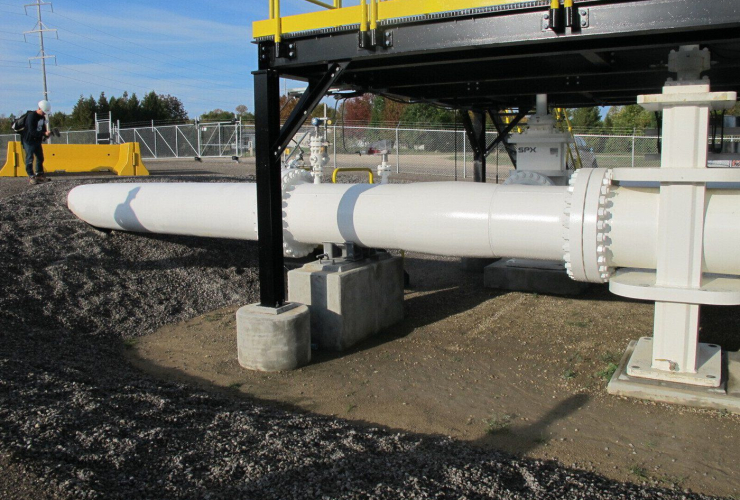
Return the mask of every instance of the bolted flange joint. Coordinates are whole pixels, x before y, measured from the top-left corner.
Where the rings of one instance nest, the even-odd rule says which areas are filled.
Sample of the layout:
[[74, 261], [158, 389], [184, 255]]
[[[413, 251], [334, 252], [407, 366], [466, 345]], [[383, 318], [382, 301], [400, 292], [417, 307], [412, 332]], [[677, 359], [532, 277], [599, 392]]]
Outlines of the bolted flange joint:
[[611, 215], [609, 198], [612, 181], [612, 172], [608, 169], [581, 169], [572, 174], [565, 201], [563, 222], [564, 254], [565, 266], [569, 276], [576, 281], [599, 283], [607, 283], [614, 270], [609, 265], [609, 236]]

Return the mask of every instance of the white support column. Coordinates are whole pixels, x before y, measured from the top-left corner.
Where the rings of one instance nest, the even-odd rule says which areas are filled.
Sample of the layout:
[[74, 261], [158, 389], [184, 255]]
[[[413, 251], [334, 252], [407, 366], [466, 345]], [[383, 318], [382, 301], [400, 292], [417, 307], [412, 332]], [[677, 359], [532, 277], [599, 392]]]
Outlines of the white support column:
[[[663, 130], [657, 247], [656, 271], [652, 283], [641, 283], [643, 296], [655, 300], [654, 337], [640, 339], [626, 368], [628, 376], [708, 387], [719, 387], [721, 383], [722, 365], [721, 347], [714, 345], [698, 344], [699, 304], [717, 303], [703, 291], [703, 249], [706, 202], [708, 131], [710, 110], [731, 108], [737, 98], [734, 93], [710, 92], [709, 80], [700, 78], [701, 73], [711, 68], [709, 50], [700, 50], [698, 46], [685, 46], [669, 55], [669, 69], [678, 75], [677, 81], [669, 80], [661, 94], [638, 96], [638, 102], [648, 111], [663, 111]], [[616, 293], [631, 296], [636, 283], [627, 284], [630, 270], [623, 270], [611, 281], [610, 288]], [[690, 299], [677, 300], [675, 291], [693, 291]], [[698, 171], [688, 183], [685, 179], [687, 171]]]
[[[665, 184], [661, 186], [656, 286], [698, 288], [702, 286], [702, 250], [706, 185], [702, 183], [689, 184]], [[708, 125], [711, 101], [701, 105], [683, 106], [681, 99], [687, 92], [703, 93], [709, 98], [709, 85], [666, 87], [663, 96], [674, 95], [676, 102], [665, 101], [663, 105], [663, 139], [661, 168], [705, 169], [707, 164]], [[656, 302], [654, 331], [652, 369], [697, 374], [697, 363], [699, 305]]]

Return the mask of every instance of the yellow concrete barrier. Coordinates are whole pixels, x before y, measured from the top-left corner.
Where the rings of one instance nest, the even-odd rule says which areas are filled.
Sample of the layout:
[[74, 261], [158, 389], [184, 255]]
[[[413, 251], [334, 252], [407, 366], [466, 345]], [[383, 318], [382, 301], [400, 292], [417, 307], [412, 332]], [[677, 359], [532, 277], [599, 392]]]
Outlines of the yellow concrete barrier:
[[[137, 176], [150, 175], [142, 161], [139, 143], [126, 143], [119, 145], [86, 145], [64, 144], [49, 144], [43, 146], [44, 158], [44, 171], [48, 173], [53, 172], [84, 172], [111, 171], [123, 176]], [[9, 142], [6, 164], [0, 170], [0, 176], [11, 177], [26, 176], [25, 165], [25, 155], [21, 142]]]

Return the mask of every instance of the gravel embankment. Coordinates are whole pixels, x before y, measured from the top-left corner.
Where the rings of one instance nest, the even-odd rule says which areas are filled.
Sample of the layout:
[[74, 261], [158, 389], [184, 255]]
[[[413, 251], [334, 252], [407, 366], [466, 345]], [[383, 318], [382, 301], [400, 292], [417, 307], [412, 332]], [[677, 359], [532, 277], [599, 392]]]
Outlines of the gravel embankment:
[[41, 479], [44, 492], [54, 498], [211, 498], [308, 498], [706, 498], [701, 496], [623, 484], [548, 462], [519, 459], [447, 439], [356, 427], [342, 420], [278, 409], [261, 402], [239, 399], [146, 377], [123, 362], [124, 340], [226, 305], [256, 301], [256, 243], [100, 232], [79, 221], [66, 208], [66, 193], [75, 183], [60, 180], [0, 201], [0, 456], [10, 463], [0, 492], [20, 498], [33, 497], [16, 475], [27, 474]]

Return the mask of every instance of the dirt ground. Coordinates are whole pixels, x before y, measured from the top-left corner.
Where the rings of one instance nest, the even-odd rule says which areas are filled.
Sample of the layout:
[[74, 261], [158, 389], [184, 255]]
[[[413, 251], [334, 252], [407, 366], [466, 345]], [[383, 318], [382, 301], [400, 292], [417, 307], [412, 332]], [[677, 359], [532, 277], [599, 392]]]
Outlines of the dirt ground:
[[[582, 297], [568, 298], [484, 289], [481, 274], [464, 272], [457, 259], [407, 254], [406, 265], [413, 284], [405, 293], [405, 320], [346, 353], [314, 352], [312, 364], [296, 371], [270, 374], [246, 371], [236, 363], [235, 308], [221, 309], [181, 324], [167, 326], [130, 344], [126, 357], [139, 369], [161, 377], [185, 381], [234, 395], [273, 401], [299, 410], [337, 416], [370, 425], [429, 434], [441, 434], [530, 457], [551, 459], [620, 480], [655, 484], [740, 499], [740, 416], [714, 411], [702, 410], [617, 398], [606, 393], [606, 381], [630, 340], [651, 335], [653, 304], [628, 301], [610, 294], [604, 286], [594, 286]], [[702, 341], [717, 342], [731, 350], [739, 349], [740, 308], [703, 308]]]
[[[405, 264], [413, 282], [405, 294], [405, 320], [346, 353], [314, 352], [312, 364], [292, 372], [269, 374], [243, 370], [236, 361], [235, 308], [217, 310], [184, 323], [167, 326], [153, 334], [126, 342], [126, 358], [136, 367], [155, 376], [187, 382], [237, 398], [257, 398], [311, 413], [333, 415], [363, 424], [420, 433], [448, 435], [487, 448], [501, 449], [525, 456], [548, 459], [624, 481], [662, 485], [740, 499], [740, 415], [617, 398], [606, 393], [606, 381], [629, 341], [652, 334], [653, 304], [625, 300], [609, 293], [605, 286], [594, 286], [581, 297], [569, 298], [489, 290], [482, 287], [482, 274], [462, 272], [459, 260], [408, 253]], [[740, 308], [702, 307], [702, 341], [721, 344], [726, 350], [740, 350]], [[202, 162], [148, 162], [152, 176], [252, 173], [253, 162], [206, 161]], [[25, 179], [6, 179], [0, 186], [0, 197], [12, 196], [31, 188]], [[2, 460], [0, 470], [7, 472], [16, 466]]]

